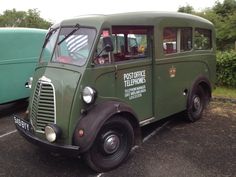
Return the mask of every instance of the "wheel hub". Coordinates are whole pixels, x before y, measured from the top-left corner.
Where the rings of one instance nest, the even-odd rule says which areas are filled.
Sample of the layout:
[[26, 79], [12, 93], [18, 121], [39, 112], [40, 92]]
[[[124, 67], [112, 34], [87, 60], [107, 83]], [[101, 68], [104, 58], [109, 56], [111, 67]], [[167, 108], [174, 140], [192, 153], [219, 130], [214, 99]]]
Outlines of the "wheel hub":
[[104, 151], [108, 154], [112, 154], [112, 153], [116, 152], [119, 147], [120, 143], [120, 140], [118, 136], [114, 134], [111, 134], [106, 137], [105, 138], [103, 146]]
[[193, 105], [195, 110], [199, 110], [201, 107], [201, 101], [199, 97], [197, 96], [196, 96], [193, 101]]

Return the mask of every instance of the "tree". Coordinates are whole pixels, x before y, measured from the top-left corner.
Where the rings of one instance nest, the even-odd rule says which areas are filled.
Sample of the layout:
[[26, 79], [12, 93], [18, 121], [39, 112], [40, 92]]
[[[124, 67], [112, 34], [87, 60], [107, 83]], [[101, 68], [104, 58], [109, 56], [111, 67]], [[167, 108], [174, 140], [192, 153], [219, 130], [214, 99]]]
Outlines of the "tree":
[[17, 11], [14, 9], [12, 10], [8, 10], [4, 11], [3, 15], [1, 15], [0, 22], [0, 26], [5, 27], [12, 27], [21, 26], [19, 27], [26, 26], [22, 23], [27, 15], [27, 13], [23, 11]]
[[225, 0], [223, 1], [225, 2], [221, 3], [218, 1], [216, 2], [214, 7], [212, 9], [215, 13], [223, 17], [226, 17], [230, 15], [234, 15], [233, 14], [236, 10], [236, 1], [234, 0]]
[[217, 46], [219, 50], [233, 49], [236, 39], [236, 0], [224, 0], [223, 4], [218, 1], [215, 4], [212, 9], [206, 10], [204, 11], [202, 16], [207, 19], [211, 21], [212, 21], [215, 26], [216, 30], [216, 38]]
[[40, 12], [36, 9], [29, 9], [27, 12], [23, 11], [16, 11], [16, 9], [11, 9], [13, 10], [7, 10], [3, 12], [3, 15], [0, 15], [0, 26], [3, 27], [22, 27], [39, 28], [48, 29], [52, 24], [52, 23], [47, 21], [40, 17]]
[[179, 7], [178, 12], [188, 13], [189, 14], [193, 14], [195, 12], [193, 7], [189, 5], [187, 5], [185, 6]]
[[214, 24], [216, 31], [216, 40], [217, 48], [220, 50], [224, 50], [233, 49], [235, 44], [236, 38], [236, 0], [224, 0], [222, 3], [218, 1], [216, 1], [214, 6], [211, 8], [206, 9], [200, 12], [197, 12], [188, 5], [184, 7], [180, 7], [178, 11], [181, 12], [189, 13], [200, 16], [209, 20]]

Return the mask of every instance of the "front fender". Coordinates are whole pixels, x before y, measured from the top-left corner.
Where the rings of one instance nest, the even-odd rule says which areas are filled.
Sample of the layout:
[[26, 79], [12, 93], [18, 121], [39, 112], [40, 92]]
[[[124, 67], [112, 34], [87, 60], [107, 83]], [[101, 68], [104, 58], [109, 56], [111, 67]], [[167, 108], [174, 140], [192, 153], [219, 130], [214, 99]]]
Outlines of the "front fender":
[[[78, 123], [74, 132], [73, 138], [73, 142], [74, 144], [79, 146], [80, 148], [80, 153], [86, 152], [92, 145], [99, 131], [105, 122], [110, 118], [116, 114], [129, 113], [127, 114], [131, 115], [137, 119], [137, 117], [133, 110], [127, 105], [124, 103], [116, 101], [106, 101], [108, 102], [103, 102], [96, 105], [90, 110], [88, 111], [86, 115], [82, 117]], [[83, 136], [79, 136], [79, 130], [83, 130], [84, 131], [84, 135]]]

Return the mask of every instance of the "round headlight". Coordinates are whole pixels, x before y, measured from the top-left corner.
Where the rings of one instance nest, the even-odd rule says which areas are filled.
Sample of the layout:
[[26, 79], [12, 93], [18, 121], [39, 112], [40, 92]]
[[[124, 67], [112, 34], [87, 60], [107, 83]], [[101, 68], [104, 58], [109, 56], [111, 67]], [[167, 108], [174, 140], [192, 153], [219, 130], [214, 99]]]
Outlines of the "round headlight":
[[45, 134], [46, 138], [49, 142], [53, 142], [55, 141], [61, 136], [62, 132], [60, 128], [61, 127], [59, 127], [55, 124], [50, 124], [46, 126], [45, 129]]
[[93, 103], [95, 99], [96, 91], [90, 87], [88, 87], [88, 86], [84, 88], [82, 94], [83, 101], [88, 104], [89, 104]]
[[48, 125], [48, 126], [45, 127], [45, 133], [46, 139], [50, 142], [54, 142], [55, 141], [57, 137], [56, 133], [52, 127]]

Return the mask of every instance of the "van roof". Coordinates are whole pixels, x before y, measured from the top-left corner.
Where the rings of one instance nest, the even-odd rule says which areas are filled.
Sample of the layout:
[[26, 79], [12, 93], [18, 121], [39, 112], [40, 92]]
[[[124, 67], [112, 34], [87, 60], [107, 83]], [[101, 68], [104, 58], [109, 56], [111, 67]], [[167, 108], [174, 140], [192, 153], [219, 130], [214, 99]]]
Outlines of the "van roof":
[[48, 30], [42, 29], [32, 28], [16, 27], [0, 27], [0, 33], [17, 33], [15, 32], [20, 33], [44, 33]]
[[90, 24], [94, 24], [94, 26], [101, 25], [105, 23], [108, 23], [112, 25], [154, 25], [163, 20], [164, 19], [176, 20], [177, 19], [184, 19], [187, 21], [195, 22], [207, 25], [208, 27], [213, 26], [211, 22], [201, 17], [184, 13], [174, 12], [162, 12], [151, 11], [147, 12], [133, 12], [121, 13], [105, 15], [86, 15], [80, 16], [70, 19], [63, 20], [60, 24], [55, 25], [55, 26], [62, 25], [62, 26], [67, 25], [72, 25], [78, 23], [83, 25]]

